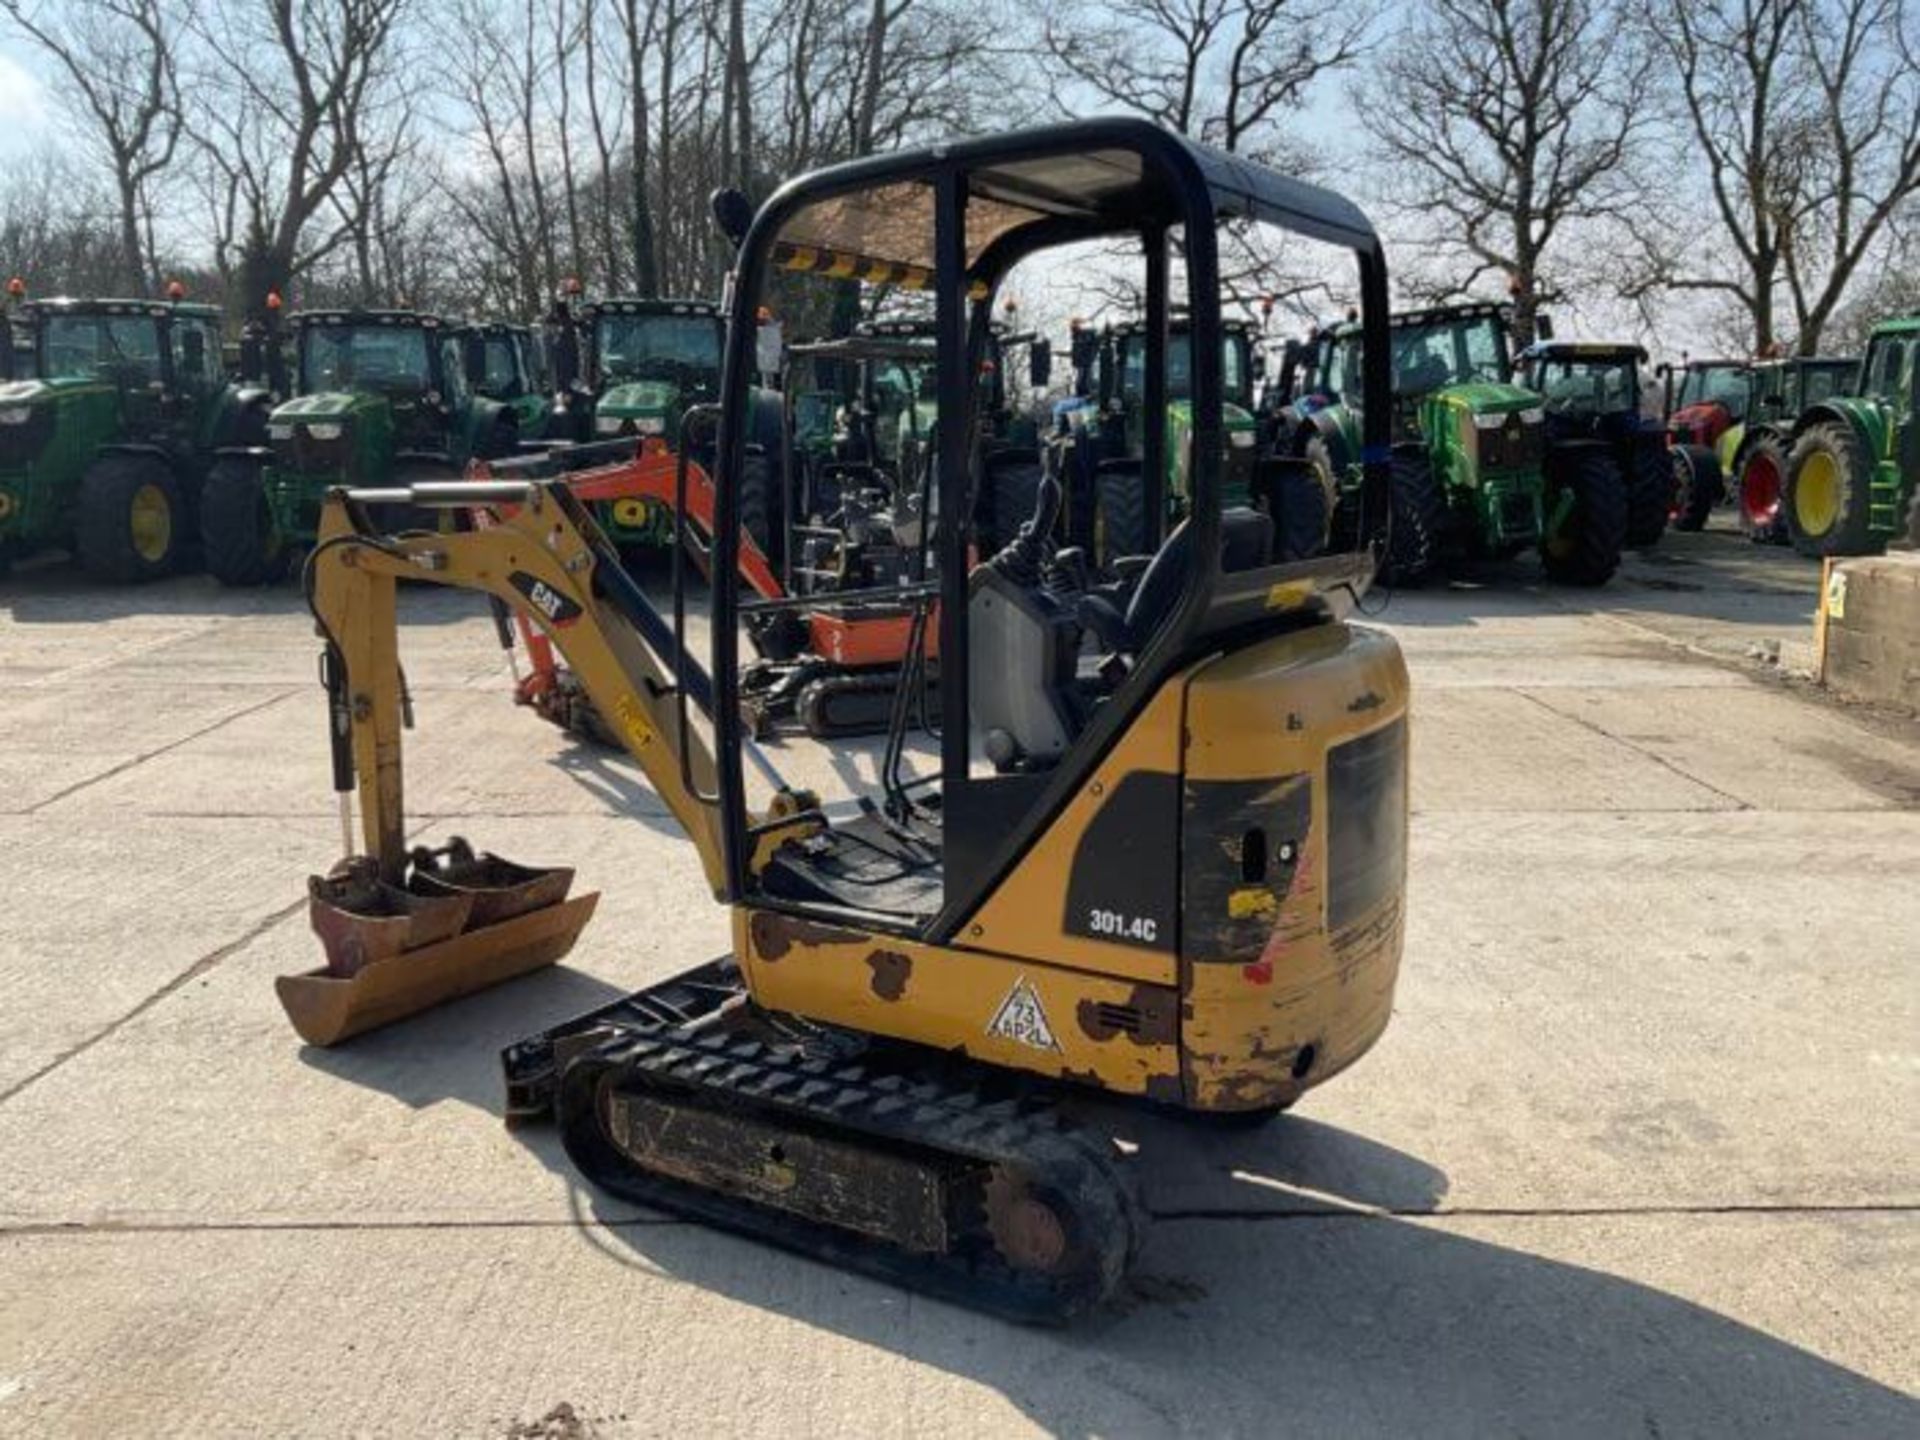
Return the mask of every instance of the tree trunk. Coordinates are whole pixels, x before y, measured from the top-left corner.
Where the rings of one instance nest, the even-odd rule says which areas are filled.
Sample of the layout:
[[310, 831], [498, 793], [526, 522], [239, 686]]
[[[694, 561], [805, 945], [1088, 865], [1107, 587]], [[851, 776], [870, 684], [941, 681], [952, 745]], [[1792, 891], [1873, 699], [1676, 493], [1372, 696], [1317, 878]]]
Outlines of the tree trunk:
[[119, 179], [121, 264], [128, 297], [135, 298], [151, 293], [148, 270], [141, 239], [138, 189], [131, 176], [123, 171]]

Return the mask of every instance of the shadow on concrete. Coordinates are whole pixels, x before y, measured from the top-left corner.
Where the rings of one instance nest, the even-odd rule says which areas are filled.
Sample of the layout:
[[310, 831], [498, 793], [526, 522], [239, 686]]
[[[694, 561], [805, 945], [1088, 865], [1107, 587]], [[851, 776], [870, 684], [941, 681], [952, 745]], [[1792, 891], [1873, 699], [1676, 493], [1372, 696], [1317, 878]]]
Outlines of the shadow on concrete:
[[[1024, 1330], [696, 1225], [672, 1222], [581, 1185], [551, 1125], [518, 1126], [516, 1136], [547, 1169], [570, 1178], [581, 1243], [635, 1272], [633, 1284], [685, 1283], [997, 1389], [1031, 1422], [1058, 1436], [1322, 1433], [1344, 1435], [1889, 1435], [1917, 1433], [1920, 1406], [1901, 1393], [1713, 1311], [1639, 1283], [1423, 1224], [1448, 1191], [1445, 1173], [1429, 1162], [1332, 1125], [1292, 1115], [1254, 1132], [1201, 1129], [1169, 1113], [1099, 1102], [1081, 1107], [1139, 1144], [1133, 1163], [1155, 1220], [1134, 1274], [1115, 1302], [1063, 1331]], [[557, 967], [327, 1051], [302, 1050], [303, 1063], [423, 1109], [449, 1100], [500, 1113], [502, 1045], [615, 998], [615, 986]], [[1176, 1197], [1200, 1189], [1208, 1203], [1183, 1209]], [[1557, 1223], [1627, 1227], [1630, 1218]]]
[[999, 1390], [1030, 1421], [1055, 1436], [1170, 1435], [1885, 1435], [1915, 1433], [1920, 1407], [1901, 1393], [1732, 1319], [1652, 1287], [1357, 1206], [1436, 1202], [1446, 1180], [1432, 1165], [1332, 1127], [1288, 1118], [1245, 1144], [1242, 1166], [1302, 1188], [1302, 1204], [1267, 1214], [1157, 1217], [1135, 1273], [1114, 1303], [1063, 1331], [1027, 1331], [690, 1225], [637, 1224], [603, 1196], [588, 1197], [582, 1241], [648, 1277], [694, 1285]]
[[298, 1053], [302, 1063], [340, 1080], [382, 1092], [418, 1110], [452, 1100], [500, 1116], [504, 1092], [499, 1055], [506, 1045], [617, 1000], [629, 991], [561, 963], [355, 1038], [331, 1050], [303, 1045]]
[[631, 758], [594, 740], [568, 734], [565, 748], [546, 761], [611, 811], [639, 822], [653, 832], [684, 841], [686, 833]]

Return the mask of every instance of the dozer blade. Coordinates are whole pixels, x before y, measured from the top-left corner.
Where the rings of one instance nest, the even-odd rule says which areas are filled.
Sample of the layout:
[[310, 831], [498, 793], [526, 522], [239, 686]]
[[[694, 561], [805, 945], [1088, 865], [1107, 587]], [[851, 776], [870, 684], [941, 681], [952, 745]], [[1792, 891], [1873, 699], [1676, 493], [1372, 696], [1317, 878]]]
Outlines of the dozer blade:
[[709, 965], [511, 1047], [504, 1054], [511, 1114], [549, 1102], [570, 1157], [588, 1180], [622, 1198], [685, 1216], [946, 1300], [1027, 1323], [1061, 1323], [1110, 1297], [1125, 1275], [1140, 1238], [1141, 1217], [1104, 1138], [1073, 1130], [1044, 1098], [992, 1098], [994, 1077], [911, 1047], [862, 1048], [857, 1037], [758, 1010], [746, 1000], [731, 964]]
[[557, 962], [569, 952], [597, 905], [598, 891], [546, 906], [422, 947], [369, 961], [348, 977], [325, 968], [276, 978], [276, 991], [293, 1026], [305, 1042], [322, 1048]]

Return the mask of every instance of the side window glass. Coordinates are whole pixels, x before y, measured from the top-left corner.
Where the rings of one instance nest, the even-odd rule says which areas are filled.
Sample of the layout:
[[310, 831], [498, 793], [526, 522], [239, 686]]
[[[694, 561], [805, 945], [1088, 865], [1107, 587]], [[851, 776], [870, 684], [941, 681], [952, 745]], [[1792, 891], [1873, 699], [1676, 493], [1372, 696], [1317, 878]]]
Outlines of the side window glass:
[[461, 341], [458, 336], [449, 334], [440, 338], [440, 363], [442, 386], [450, 404], [457, 408], [465, 403], [468, 398], [468, 390], [464, 372]]
[[213, 383], [218, 363], [218, 337], [207, 323], [197, 318], [176, 322], [172, 327], [173, 360], [176, 384], [188, 389], [206, 389]]
[[111, 366], [124, 383], [153, 385], [161, 380], [158, 331], [153, 321], [142, 317], [116, 316], [106, 322], [107, 351]]

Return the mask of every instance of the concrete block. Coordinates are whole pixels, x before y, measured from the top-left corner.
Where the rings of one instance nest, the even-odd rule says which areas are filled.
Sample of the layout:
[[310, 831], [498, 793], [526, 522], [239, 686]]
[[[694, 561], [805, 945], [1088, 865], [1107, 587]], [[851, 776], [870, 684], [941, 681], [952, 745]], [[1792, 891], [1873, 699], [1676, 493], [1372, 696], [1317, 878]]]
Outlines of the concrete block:
[[1818, 673], [1823, 684], [1846, 698], [1920, 708], [1920, 551], [1829, 562], [1824, 586], [1818, 648]]

